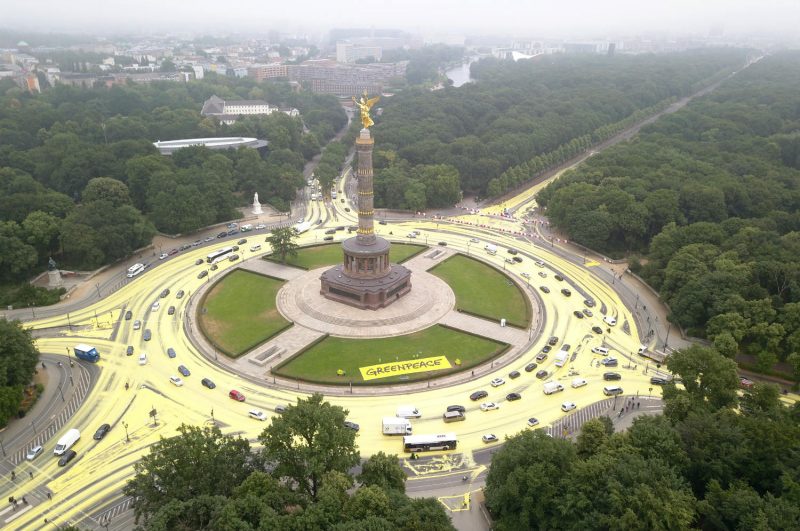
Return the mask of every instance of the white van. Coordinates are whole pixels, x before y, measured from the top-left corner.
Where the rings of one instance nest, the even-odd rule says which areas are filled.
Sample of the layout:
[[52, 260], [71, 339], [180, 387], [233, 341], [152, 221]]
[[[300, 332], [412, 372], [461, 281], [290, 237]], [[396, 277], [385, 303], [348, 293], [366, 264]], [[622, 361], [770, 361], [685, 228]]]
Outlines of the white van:
[[640, 355], [644, 355], [647, 351], [648, 350], [648, 346], [644, 344], [641, 344], [638, 350], [638, 354]]
[[491, 255], [496, 255], [497, 251], [497, 247], [495, 245], [491, 244], [487, 244], [484, 248], [487, 253]]
[[80, 431], [74, 428], [67, 431], [58, 441], [54, 449], [54, 455], [58, 456], [62, 455], [74, 445], [74, 443], [78, 441], [80, 437]]
[[585, 379], [581, 378], [574, 378], [571, 384], [572, 389], [573, 388], [578, 388], [587, 385], [587, 381]]
[[564, 389], [563, 385], [558, 382], [546, 382], [543, 386], [543, 390], [544, 394], [549, 395], [558, 392], [563, 391]]
[[623, 394], [623, 390], [620, 386], [616, 386], [614, 385], [612, 386], [606, 386], [603, 388], [603, 392], [606, 396], [610, 396], [619, 395]]
[[616, 317], [610, 316], [604, 316], [603, 319], [604, 322], [609, 325], [612, 326], [616, 325], [617, 321]]
[[396, 416], [402, 418], [420, 418], [421, 414], [419, 410], [413, 406], [407, 406], [399, 406], [396, 411]]
[[592, 353], [597, 354], [604, 356], [607, 356], [609, 353], [609, 349], [605, 347], [593, 347], [591, 350]]
[[247, 232], [252, 230], [253, 229], [253, 225], [251, 224], [245, 224], [240, 227], [240, 232]]

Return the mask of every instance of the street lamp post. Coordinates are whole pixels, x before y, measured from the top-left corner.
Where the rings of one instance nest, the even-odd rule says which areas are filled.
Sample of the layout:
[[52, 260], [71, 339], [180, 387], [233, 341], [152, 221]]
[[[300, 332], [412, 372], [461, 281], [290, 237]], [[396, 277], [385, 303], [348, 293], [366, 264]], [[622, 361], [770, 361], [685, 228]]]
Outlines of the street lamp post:
[[4, 457], [7, 457], [4, 447], [1, 439], [0, 442], [0, 451], [2, 451]]
[[99, 283], [95, 283], [95, 285], [97, 290], [98, 298], [102, 298], [102, 297], [100, 292]]
[[669, 336], [671, 328], [671, 322], [668, 322], [668, 326], [666, 336], [664, 347], [665, 351], [668, 347], [668, 344]]

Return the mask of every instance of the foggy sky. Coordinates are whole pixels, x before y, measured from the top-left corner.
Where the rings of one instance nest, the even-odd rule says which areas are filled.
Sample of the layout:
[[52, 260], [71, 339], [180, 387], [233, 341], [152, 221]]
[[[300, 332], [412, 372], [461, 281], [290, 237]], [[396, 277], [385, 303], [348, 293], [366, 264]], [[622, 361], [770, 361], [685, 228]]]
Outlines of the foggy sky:
[[256, 32], [274, 29], [288, 33], [307, 34], [322, 33], [334, 27], [363, 28], [395, 28], [442, 35], [479, 34], [495, 34], [519, 36], [566, 36], [605, 37], [663, 32], [674, 34], [698, 33], [705, 35], [714, 27], [728, 35], [745, 34], [790, 35], [800, 29], [800, 0], [417, 0], [303, 0], [297, 1], [277, 0], [0, 0], [0, 26], [20, 30], [55, 31], [108, 34], [113, 33], [187, 32], [198, 33]]

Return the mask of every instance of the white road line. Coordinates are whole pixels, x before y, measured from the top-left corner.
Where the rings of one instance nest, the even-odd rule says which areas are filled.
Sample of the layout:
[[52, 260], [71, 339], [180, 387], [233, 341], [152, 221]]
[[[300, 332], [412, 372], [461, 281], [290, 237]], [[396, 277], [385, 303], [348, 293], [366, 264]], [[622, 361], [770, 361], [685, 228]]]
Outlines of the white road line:
[[33, 505], [26, 505], [26, 506], [18, 511], [13, 515], [7, 519], [6, 518], [5, 523], [9, 523], [11, 522], [25, 513], [33, 508]]

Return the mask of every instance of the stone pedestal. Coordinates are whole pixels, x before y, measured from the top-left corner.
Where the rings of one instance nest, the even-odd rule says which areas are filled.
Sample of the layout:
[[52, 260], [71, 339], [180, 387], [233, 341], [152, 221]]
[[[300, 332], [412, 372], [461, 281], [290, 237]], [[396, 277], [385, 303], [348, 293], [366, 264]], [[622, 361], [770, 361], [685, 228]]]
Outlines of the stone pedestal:
[[63, 281], [59, 269], [53, 270], [48, 270], [48, 287], [53, 288], [63, 287]]

